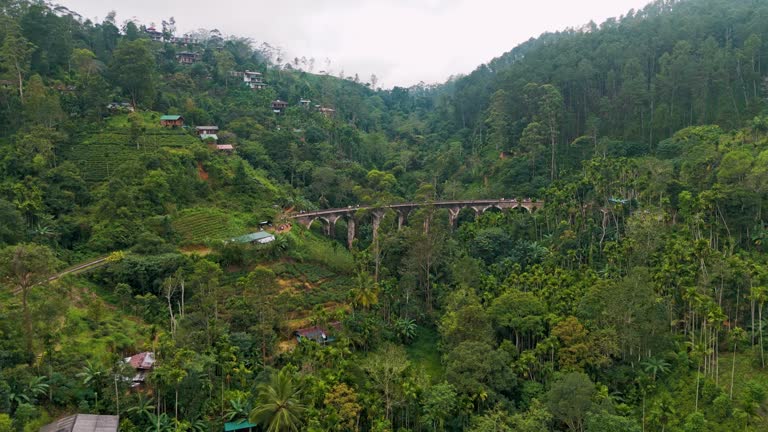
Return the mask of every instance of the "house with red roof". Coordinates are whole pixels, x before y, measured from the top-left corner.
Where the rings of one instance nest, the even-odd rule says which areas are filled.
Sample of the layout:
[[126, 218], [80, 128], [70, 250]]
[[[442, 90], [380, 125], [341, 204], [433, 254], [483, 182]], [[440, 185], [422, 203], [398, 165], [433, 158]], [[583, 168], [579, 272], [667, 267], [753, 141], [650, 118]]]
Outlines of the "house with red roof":
[[333, 335], [337, 333], [341, 330], [341, 322], [331, 322], [327, 327], [319, 326], [315, 326], [294, 331], [294, 335], [300, 343], [310, 340], [322, 344], [330, 343], [336, 340], [336, 339]]
[[125, 363], [130, 365], [136, 372], [136, 373], [132, 379], [132, 387], [137, 387], [144, 383], [148, 374], [150, 373], [154, 366], [155, 362], [154, 352], [143, 352], [124, 359]]

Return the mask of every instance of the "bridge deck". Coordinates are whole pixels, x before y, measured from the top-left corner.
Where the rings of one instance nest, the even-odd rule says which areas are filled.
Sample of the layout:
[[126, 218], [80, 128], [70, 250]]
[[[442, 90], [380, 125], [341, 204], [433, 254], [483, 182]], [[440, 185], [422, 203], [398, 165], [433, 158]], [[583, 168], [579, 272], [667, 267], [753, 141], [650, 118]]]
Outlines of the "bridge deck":
[[481, 199], [479, 200], [462, 200], [422, 202], [399, 203], [380, 206], [351, 206], [344, 208], [337, 208], [297, 213], [291, 215], [290, 218], [301, 218], [330, 215], [344, 213], [356, 212], [362, 210], [393, 209], [421, 207], [431, 205], [438, 207], [442, 207], [484, 205], [498, 205], [510, 208], [518, 206], [532, 205], [538, 207], [543, 205], [543, 201], [537, 201], [525, 200], [519, 201], [515, 199]]

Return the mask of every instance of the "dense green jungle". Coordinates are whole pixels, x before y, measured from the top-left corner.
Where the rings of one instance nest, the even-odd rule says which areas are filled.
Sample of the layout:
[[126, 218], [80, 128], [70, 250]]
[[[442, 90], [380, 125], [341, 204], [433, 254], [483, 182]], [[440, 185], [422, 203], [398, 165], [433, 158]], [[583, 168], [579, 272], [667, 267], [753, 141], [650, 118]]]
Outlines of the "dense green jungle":
[[[468, 73], [441, 84], [381, 89], [377, 80], [320, 71], [313, 58], [287, 59], [271, 45], [207, 29], [181, 36], [172, 17], [159, 28], [116, 22], [114, 13], [97, 23], [59, 5], [29, 0], [0, 0], [0, 432], [33, 432], [58, 419], [77, 414], [119, 416], [119, 431], [225, 431], [719, 432], [768, 430], [768, 373], [764, 339], [768, 330], [768, 221], [768, 61], [768, 0], [658, 0], [623, 16], [535, 37]], [[439, 203], [482, 199], [521, 204], [515, 208], [448, 209]], [[334, 207], [348, 212], [339, 221], [320, 217], [309, 225], [296, 218]], [[408, 215], [385, 207], [397, 203], [415, 203]], [[544, 203], [529, 212], [523, 203]]]

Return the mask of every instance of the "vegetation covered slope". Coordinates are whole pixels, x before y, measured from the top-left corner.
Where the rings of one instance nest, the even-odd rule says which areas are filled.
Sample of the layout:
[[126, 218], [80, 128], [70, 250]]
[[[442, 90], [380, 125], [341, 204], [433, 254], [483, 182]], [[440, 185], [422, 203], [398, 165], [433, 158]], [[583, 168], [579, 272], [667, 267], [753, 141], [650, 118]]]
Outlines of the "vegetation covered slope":
[[[533, 39], [467, 76], [439, 86], [382, 90], [353, 78], [311, 74], [311, 61], [285, 63], [250, 41], [202, 31], [196, 42], [174, 37], [173, 20], [165, 21], [160, 42], [132, 21], [118, 28], [112, 16], [97, 24], [63, 8], [22, 1], [3, 2], [0, 36], [0, 430], [35, 430], [50, 420], [73, 412], [121, 415], [121, 431], [222, 430], [224, 422], [250, 419], [264, 430], [477, 431], [756, 431], [768, 429], [765, 339], [766, 274], [768, 131], [764, 67], [767, 1], [658, 1], [623, 18]], [[318, 226], [288, 225], [290, 211], [423, 200], [401, 228], [396, 214], [386, 213], [375, 236], [370, 214], [357, 214], [358, 239], [348, 251], [343, 221], [330, 240]], [[536, 197], [547, 202], [537, 213], [463, 210], [454, 228], [446, 212], [427, 205], [437, 199]], [[153, 351], [158, 363], [138, 390], [128, 391], [133, 374], [121, 359], [143, 351]], [[264, 220], [283, 228], [268, 245], [240, 245], [221, 241], [257, 230]], [[104, 266], [55, 281], [47, 279], [59, 269], [108, 255]], [[218, 125], [218, 142], [235, 146], [232, 155], [199, 140], [193, 126]], [[268, 88], [252, 91], [235, 72], [261, 71]], [[333, 343], [296, 342], [294, 330], [327, 332]], [[188, 128], [161, 128], [163, 114], [182, 114]], [[199, 54], [192, 65], [180, 64], [175, 56], [184, 50]], [[289, 103], [282, 113], [272, 111], [276, 98]]]

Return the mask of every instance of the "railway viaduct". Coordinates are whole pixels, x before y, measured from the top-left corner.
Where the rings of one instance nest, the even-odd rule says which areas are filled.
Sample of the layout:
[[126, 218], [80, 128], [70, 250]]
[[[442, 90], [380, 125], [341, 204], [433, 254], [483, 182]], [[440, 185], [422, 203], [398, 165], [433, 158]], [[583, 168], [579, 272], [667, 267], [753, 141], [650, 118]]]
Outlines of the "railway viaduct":
[[356, 233], [357, 215], [361, 212], [371, 212], [374, 238], [376, 238], [380, 224], [387, 211], [392, 210], [398, 215], [398, 228], [402, 228], [410, 212], [417, 208], [431, 206], [435, 208], [448, 210], [450, 226], [455, 226], [461, 209], [473, 209], [478, 216], [493, 207], [502, 211], [520, 208], [532, 212], [543, 207], [545, 202], [528, 199], [520, 200], [503, 198], [498, 199], [464, 200], [402, 203], [379, 206], [351, 206], [344, 208], [326, 209], [306, 212], [295, 213], [288, 217], [308, 228], [317, 220], [324, 222], [325, 231], [330, 237], [334, 232], [336, 223], [341, 219], [346, 219], [348, 228], [347, 239], [348, 245], [351, 249]]

